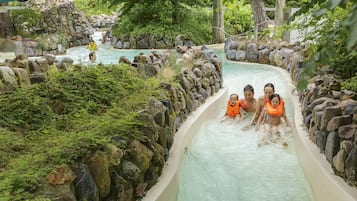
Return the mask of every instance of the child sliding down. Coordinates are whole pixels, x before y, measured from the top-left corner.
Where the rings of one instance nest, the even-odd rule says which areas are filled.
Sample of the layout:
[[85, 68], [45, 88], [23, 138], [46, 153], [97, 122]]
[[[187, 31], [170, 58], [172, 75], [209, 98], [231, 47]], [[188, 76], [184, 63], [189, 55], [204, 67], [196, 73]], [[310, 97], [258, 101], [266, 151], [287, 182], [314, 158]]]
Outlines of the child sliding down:
[[243, 117], [243, 113], [240, 112], [239, 99], [238, 95], [236, 94], [231, 94], [229, 99], [227, 103], [227, 106], [225, 114], [223, 118], [220, 122], [227, 122], [225, 121], [238, 122], [242, 121]]
[[274, 94], [269, 97], [269, 101], [267, 101], [264, 109], [258, 120], [257, 127], [260, 131], [258, 135], [258, 146], [272, 142], [277, 144], [278, 140], [284, 148], [288, 147], [288, 140], [286, 135], [285, 128], [282, 124], [281, 118], [284, 119], [287, 126], [290, 127], [290, 123], [286, 115], [285, 111], [284, 102], [278, 94]]

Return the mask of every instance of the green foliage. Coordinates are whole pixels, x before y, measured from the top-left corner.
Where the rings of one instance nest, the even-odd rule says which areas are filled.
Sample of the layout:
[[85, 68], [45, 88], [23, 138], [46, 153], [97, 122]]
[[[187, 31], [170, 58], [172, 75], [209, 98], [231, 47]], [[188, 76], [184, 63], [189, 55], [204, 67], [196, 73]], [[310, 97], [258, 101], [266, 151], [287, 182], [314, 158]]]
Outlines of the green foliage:
[[0, 126], [4, 128], [8, 129], [12, 131], [19, 131], [24, 132], [28, 130], [35, 130], [45, 126], [49, 125], [53, 119], [51, 108], [46, 104], [46, 100], [39, 96], [35, 94], [38, 89], [35, 87], [31, 89], [24, 89], [20, 88], [12, 93], [7, 94], [0, 96]]
[[1, 143], [0, 144], [0, 168], [3, 168], [9, 160], [17, 155], [22, 153], [28, 149], [28, 145], [26, 144], [25, 143], [25, 139], [18, 133], [9, 131], [2, 128], [0, 128], [0, 134], [1, 132], [0, 139]]
[[286, 6], [290, 8], [298, 8], [302, 7], [302, 6], [310, 1], [311, 0], [299, 0], [297, 1], [293, 0], [289, 0], [286, 2]]
[[117, 4], [113, 5], [111, 3], [109, 0], [76, 0], [74, 1], [76, 8], [77, 8], [85, 13], [86, 16], [97, 15], [103, 14], [107, 14], [109, 15], [116, 11], [118, 9], [118, 5]]
[[357, 76], [353, 76], [355, 77], [351, 77], [351, 78], [346, 80], [341, 83], [343, 89], [345, 89], [353, 91], [355, 91], [356, 93], [357, 89]]
[[[142, 123], [137, 118], [136, 112], [143, 108], [147, 103], [149, 98], [153, 96], [164, 99], [166, 95], [160, 89], [160, 81], [154, 78], [145, 80], [140, 78], [135, 69], [127, 65], [112, 65], [80, 69], [72, 72], [63, 72], [52, 77], [48, 82], [35, 85], [26, 90], [20, 90], [0, 96], [0, 123], [1, 129], [0, 142], [0, 197], [4, 200], [29, 200], [34, 199], [35, 193], [42, 188], [42, 184], [49, 173], [55, 168], [64, 164], [71, 165], [77, 162], [86, 161], [93, 152], [104, 147], [109, 142], [125, 148], [127, 142], [135, 139], [145, 142], [148, 137], [141, 131]], [[8, 130], [20, 131], [22, 132], [13, 132]]]
[[126, 1], [121, 11], [122, 14], [117, 25], [113, 27], [113, 35], [120, 38], [124, 38], [129, 36], [134, 37], [141, 37], [149, 35], [153, 35], [158, 38], [162, 37], [172, 41], [174, 41], [175, 37], [179, 35], [191, 40], [196, 44], [203, 44], [211, 42], [211, 31], [212, 8], [195, 7], [190, 7], [184, 4], [175, 5], [170, 1], [162, 1], [154, 0], [149, 2], [146, 1], [140, 4], [129, 1]]
[[225, 4], [224, 23], [225, 31], [231, 35], [239, 35], [243, 33], [248, 31], [253, 28], [253, 21], [251, 24], [251, 18], [252, 12], [250, 4], [245, 4], [241, 1], [232, 1], [234, 2], [227, 3]]
[[180, 29], [177, 31], [176, 36], [179, 34], [186, 38], [187, 39], [191, 40], [195, 45], [209, 44], [211, 40], [212, 42], [212, 27], [211, 23], [212, 15], [212, 9], [208, 8], [193, 8], [186, 12], [188, 12], [184, 19], [181, 20], [179, 25]]
[[[357, 30], [357, 5], [352, 3], [354, 1], [335, 1], [329, 0], [325, 2], [319, 1], [312, 1], [316, 4], [309, 5], [313, 8], [310, 15], [301, 21], [305, 28], [310, 26], [314, 26], [314, 28], [305, 39], [311, 43], [308, 54], [307, 60], [308, 64], [305, 70], [308, 74], [304, 74], [306, 78], [321, 67], [319, 66], [329, 65], [335, 72], [335, 73], [345, 80], [355, 75], [357, 71], [356, 64], [357, 66], [357, 42], [356, 38]], [[304, 7], [300, 12], [305, 11], [308, 9]]]
[[69, 48], [69, 41], [68, 37], [64, 34], [60, 34], [58, 35], [59, 41], [59, 43], [63, 45], [63, 47], [68, 48]]
[[45, 154], [24, 154], [14, 159], [7, 165], [7, 169], [5, 173], [0, 173], [0, 178], [2, 182], [0, 184], [0, 194], [2, 198], [6, 197], [11, 198], [10, 200], [22, 200], [29, 199], [34, 195], [32, 195], [40, 185], [41, 179], [45, 177], [49, 171], [50, 166], [46, 166], [45, 159]]
[[37, 35], [28, 30], [28, 28], [36, 27], [40, 26], [43, 20], [43, 18], [40, 12], [36, 10], [30, 9], [20, 9], [16, 10], [11, 10], [10, 12], [10, 16], [12, 24], [14, 24], [15, 33], [24, 37], [27, 37]]

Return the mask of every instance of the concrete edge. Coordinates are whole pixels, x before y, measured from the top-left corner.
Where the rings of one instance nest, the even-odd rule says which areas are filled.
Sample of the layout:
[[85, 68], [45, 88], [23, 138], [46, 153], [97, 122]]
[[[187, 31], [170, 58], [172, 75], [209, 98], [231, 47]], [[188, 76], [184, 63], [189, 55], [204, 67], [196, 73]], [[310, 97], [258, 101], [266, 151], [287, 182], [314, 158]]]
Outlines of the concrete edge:
[[[215, 95], [208, 98], [205, 103], [198, 108], [193, 112], [188, 117], [176, 133], [174, 138], [174, 142], [171, 148], [169, 153], [169, 157], [163, 169], [158, 181], [146, 194], [142, 201], [177, 201], [179, 182], [179, 169], [185, 153], [185, 148], [189, 145], [191, 141], [194, 136], [198, 131], [202, 122], [206, 121], [212, 118], [212, 116], [217, 116], [219, 112], [225, 104], [224, 104], [228, 96], [228, 89], [225, 87], [218, 91]], [[216, 106], [218, 105], [221, 107], [210, 107], [212, 106]]]
[[[303, 125], [303, 119], [301, 111], [301, 107], [298, 95], [292, 95], [292, 101], [294, 109], [294, 122], [293, 126], [294, 140], [297, 155], [304, 172], [305, 176], [309, 182], [316, 201], [357, 201], [357, 189], [350, 186], [340, 177], [335, 175], [331, 167], [325, 158], [325, 155], [321, 154], [316, 145], [309, 139], [308, 134]], [[216, 115], [221, 107], [209, 107], [212, 105], [224, 105], [228, 94], [227, 88], [223, 88], [214, 96], [207, 99], [206, 103], [201, 106], [191, 114], [175, 135], [174, 143], [170, 150], [170, 156], [163, 170], [158, 182], [148, 191], [142, 201], [177, 201], [179, 178], [178, 171], [184, 155], [186, 145], [188, 145], [193, 137], [193, 134], [197, 133], [200, 124], [204, 121], [210, 119], [212, 115]], [[280, 68], [275, 68], [285, 77], [291, 92], [296, 88], [292, 83], [289, 73], [285, 70]]]
[[[303, 124], [303, 118], [298, 95], [291, 94], [294, 111], [295, 126], [293, 126], [294, 134], [294, 142], [297, 155], [304, 172], [305, 176], [309, 182], [316, 201], [357, 201], [357, 189], [350, 186], [340, 177], [335, 174], [330, 163], [326, 159], [324, 154], [321, 154], [316, 144], [315, 144], [309, 139], [309, 135]], [[292, 83], [289, 73], [281, 68], [277, 68], [287, 80], [291, 92], [296, 88]]]

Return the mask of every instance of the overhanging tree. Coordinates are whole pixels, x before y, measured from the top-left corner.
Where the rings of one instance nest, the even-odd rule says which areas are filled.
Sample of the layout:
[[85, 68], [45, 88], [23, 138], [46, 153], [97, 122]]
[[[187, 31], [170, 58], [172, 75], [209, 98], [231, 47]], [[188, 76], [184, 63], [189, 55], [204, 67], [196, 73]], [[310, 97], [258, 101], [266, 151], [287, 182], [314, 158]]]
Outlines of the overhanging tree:
[[299, 10], [294, 16], [300, 16], [298, 15], [309, 13], [310, 19], [311, 19], [306, 26], [314, 26], [317, 31], [316, 35], [311, 39], [315, 40], [315, 44], [313, 51], [310, 51], [309, 59], [304, 71], [305, 78], [298, 83], [298, 89], [304, 89], [307, 83], [307, 79], [321, 66], [328, 65], [333, 68], [335, 73], [339, 75], [344, 79], [348, 79], [352, 77], [356, 77], [357, 69], [357, 7], [357, 0], [313, 0]]
[[257, 32], [261, 32], [262, 31], [268, 27], [268, 23], [267, 18], [265, 11], [264, 1], [262, 0], [251, 0], [251, 7], [252, 7], [255, 24], [255, 31], [254, 29], [255, 34], [255, 38], [256, 38]]

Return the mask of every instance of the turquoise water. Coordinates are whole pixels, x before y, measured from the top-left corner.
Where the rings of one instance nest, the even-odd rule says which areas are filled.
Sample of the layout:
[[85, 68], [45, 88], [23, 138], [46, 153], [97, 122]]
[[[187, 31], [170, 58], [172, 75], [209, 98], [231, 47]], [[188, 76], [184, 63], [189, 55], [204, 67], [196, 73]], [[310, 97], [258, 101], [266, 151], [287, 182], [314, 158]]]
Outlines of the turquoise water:
[[[94, 52], [96, 52], [97, 60], [98, 63], [107, 64], [118, 64], [120, 56], [125, 56], [132, 62], [135, 56], [139, 54], [140, 53], [146, 53], [144, 54], [150, 53], [151, 50], [121, 50], [112, 48], [109, 44], [98, 44], [101, 42], [97, 42], [98, 50]], [[67, 56], [71, 57], [74, 61], [75, 64], [82, 63], [86, 64], [89, 60], [88, 56], [90, 52], [86, 47], [87, 46], [81, 46], [77, 47], [71, 48], [67, 50]]]
[[[153, 50], [147, 49], [143, 50], [129, 49], [115, 49], [111, 46], [109, 41], [108, 41], [104, 44], [101, 43], [101, 33], [99, 32], [95, 32], [95, 33], [92, 38], [93, 38], [97, 45], [96, 55], [97, 57], [97, 63], [108, 64], [118, 64], [120, 56], [125, 56], [132, 62], [135, 56], [141, 53], [147, 54], [151, 52]], [[68, 56], [74, 60], [74, 64], [82, 63], [86, 65], [89, 61], [89, 54], [90, 52], [88, 48], [87, 50], [87, 46], [80, 46], [76, 47], [70, 48], [67, 51], [67, 55], [64, 55]], [[167, 50], [158, 50], [158, 52], [162, 52]], [[63, 56], [59, 56], [59, 58], [63, 57]]]
[[[274, 145], [256, 146], [256, 132], [252, 129], [243, 132], [241, 128], [248, 123], [249, 118], [237, 125], [230, 125], [217, 123], [225, 112], [225, 105], [220, 105], [221, 109], [220, 115], [202, 125], [199, 132], [195, 136], [186, 154], [181, 168], [178, 201], [314, 201], [313, 195], [297, 158], [293, 141], [294, 135], [290, 133], [289, 149], [284, 149]], [[290, 92], [281, 74], [274, 69], [265, 65], [251, 64], [242, 64], [226, 61], [222, 52], [218, 53], [223, 62], [223, 71], [224, 83], [230, 93], [236, 93], [243, 98], [243, 87], [248, 83], [254, 86], [256, 97], [263, 95], [263, 87], [267, 82], [271, 82], [275, 85], [276, 91], [285, 99], [287, 112], [290, 122], [294, 125], [293, 110], [291, 103]], [[119, 56], [126, 56], [130, 61], [141, 52], [147, 53], [152, 50], [122, 50], [114, 49], [108, 44], [100, 44], [99, 37], [95, 37], [98, 46], [97, 55], [97, 60], [104, 64], [118, 63]], [[68, 55], [78, 63], [88, 61], [89, 50], [84, 46], [68, 49]]]
[[[297, 158], [293, 141], [294, 137], [290, 130], [289, 145], [288, 149], [284, 149], [276, 145], [265, 145], [261, 147], [257, 147], [256, 142], [257, 138], [257, 134], [255, 130], [242, 131], [241, 128], [249, 122], [250, 118], [245, 119], [244, 122], [237, 125], [231, 125], [219, 123], [225, 111], [225, 105], [221, 105], [221, 114], [215, 118], [207, 122], [201, 127], [199, 132], [194, 138], [186, 153], [180, 173], [180, 180], [178, 201], [314, 201], [312, 192]], [[287, 114], [291, 123], [294, 124], [293, 113], [293, 108], [288, 106], [291, 105], [290, 93], [285, 80], [280, 73], [265, 65], [236, 63], [227, 61], [223, 61], [224, 82], [228, 89], [229, 93], [236, 93], [243, 98], [243, 87], [248, 83], [254, 86], [256, 97], [263, 95], [263, 88], [266, 83], [270, 82], [274, 84], [277, 93], [284, 97], [287, 107]]]

